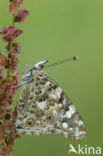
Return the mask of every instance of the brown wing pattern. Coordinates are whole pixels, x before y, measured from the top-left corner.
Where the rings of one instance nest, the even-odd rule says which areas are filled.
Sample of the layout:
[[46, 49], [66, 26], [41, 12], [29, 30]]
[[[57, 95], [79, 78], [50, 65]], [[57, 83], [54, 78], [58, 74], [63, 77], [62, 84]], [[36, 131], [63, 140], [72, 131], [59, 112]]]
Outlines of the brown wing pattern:
[[85, 134], [85, 128], [81, 118], [78, 113], [76, 109], [69, 99], [58, 85], [47, 75], [44, 72], [40, 71], [36, 71], [32, 79], [31, 83], [27, 84], [24, 85], [22, 90], [21, 93], [20, 98], [18, 102], [18, 118], [16, 124], [18, 131], [27, 134], [35, 134], [39, 135], [45, 133], [58, 133], [62, 134], [67, 137], [74, 139], [82, 138]]

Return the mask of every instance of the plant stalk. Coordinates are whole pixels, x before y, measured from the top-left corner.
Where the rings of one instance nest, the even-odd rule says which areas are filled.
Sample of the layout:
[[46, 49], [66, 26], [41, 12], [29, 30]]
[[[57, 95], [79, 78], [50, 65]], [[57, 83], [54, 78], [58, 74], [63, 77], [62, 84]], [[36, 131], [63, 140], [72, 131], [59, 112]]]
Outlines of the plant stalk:
[[[10, 51], [8, 53], [8, 58], [9, 66], [7, 71], [6, 82], [6, 86], [4, 92], [4, 98], [6, 96], [6, 92], [8, 87], [8, 83], [10, 79], [10, 75], [11, 63], [12, 49], [13, 42], [11, 40], [10, 45]], [[13, 14], [12, 21], [12, 26], [16, 27], [15, 26], [15, 14]]]

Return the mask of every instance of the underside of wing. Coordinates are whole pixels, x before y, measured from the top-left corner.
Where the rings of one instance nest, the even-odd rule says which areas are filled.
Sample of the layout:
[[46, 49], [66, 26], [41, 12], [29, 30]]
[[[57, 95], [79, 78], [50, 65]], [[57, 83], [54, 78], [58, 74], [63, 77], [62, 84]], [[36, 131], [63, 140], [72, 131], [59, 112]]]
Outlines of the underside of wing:
[[85, 130], [84, 125], [80, 116], [74, 106], [69, 99], [58, 85], [47, 75], [44, 72], [36, 71], [32, 83], [26, 84], [23, 87], [18, 104], [18, 116], [16, 124], [17, 127], [19, 132], [22, 132], [26, 134], [35, 134], [39, 135], [45, 133], [60, 133], [67, 137], [74, 139], [83, 138], [81, 137], [85, 135]]
[[[75, 139], [75, 140], [84, 138], [86, 134], [86, 131], [85, 126], [79, 114], [76, 110], [74, 106], [75, 105], [71, 105], [70, 107], [69, 105], [69, 110], [66, 112], [64, 111], [60, 118], [60, 119], [56, 125], [55, 125], [53, 130], [52, 128], [52, 133], [61, 134], [67, 138]], [[73, 111], [73, 112], [71, 111], [72, 109]]]

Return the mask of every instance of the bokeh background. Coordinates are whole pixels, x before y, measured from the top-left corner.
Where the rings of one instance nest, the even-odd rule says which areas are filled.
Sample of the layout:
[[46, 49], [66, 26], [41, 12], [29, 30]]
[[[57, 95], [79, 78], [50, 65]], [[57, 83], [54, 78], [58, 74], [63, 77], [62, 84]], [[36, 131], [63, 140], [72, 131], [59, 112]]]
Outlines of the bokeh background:
[[[101, 146], [102, 148], [103, 142], [103, 0], [50, 0], [52, 1], [44, 0], [24, 0], [23, 8], [30, 10], [30, 15], [24, 24], [18, 24], [17, 27], [24, 29], [24, 34], [20, 36], [18, 40], [22, 47], [22, 53], [19, 57], [20, 61], [26, 64], [32, 64], [32, 65], [36, 62], [43, 60], [49, 60], [49, 64], [67, 58], [77, 55], [81, 59], [74, 62], [70, 62], [57, 66], [51, 68], [45, 69], [45, 72], [49, 74], [60, 86], [66, 93], [70, 98], [76, 107], [79, 111], [83, 119], [87, 129], [87, 133], [86, 138], [82, 140], [74, 141], [67, 139], [60, 135], [53, 135], [31, 136], [23, 136], [15, 141], [14, 152], [13, 156], [58, 156], [68, 156], [69, 144], [71, 143], [76, 149], [79, 142], [83, 147], [86, 143], [87, 146]], [[8, 26], [11, 22], [11, 17], [8, 12], [8, 0], [0, 0], [0, 29], [4, 26]], [[27, 69], [23, 65], [19, 65], [19, 72], [23, 72]], [[14, 101], [14, 105], [15, 105], [20, 93], [20, 89], [15, 97]], [[0, 48], [2, 50], [4, 45], [0, 41]]]

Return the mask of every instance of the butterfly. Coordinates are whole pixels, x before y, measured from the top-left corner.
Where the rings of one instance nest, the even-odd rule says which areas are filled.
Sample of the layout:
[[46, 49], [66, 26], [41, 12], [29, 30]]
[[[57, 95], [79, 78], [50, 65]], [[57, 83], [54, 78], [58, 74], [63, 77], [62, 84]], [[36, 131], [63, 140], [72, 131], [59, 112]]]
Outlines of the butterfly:
[[17, 109], [17, 117], [16, 126], [18, 133], [33, 135], [40, 135], [45, 133], [60, 134], [61, 134], [67, 138], [76, 139], [81, 139], [85, 137], [86, 133], [85, 125], [84, 124], [81, 117], [78, 112], [77, 110], [70, 100], [64, 92], [54, 80], [46, 74], [43, 70], [45, 66], [45, 64], [49, 61], [42, 61], [37, 63], [31, 68], [24, 73], [21, 83], [23, 86], [18, 102]]

